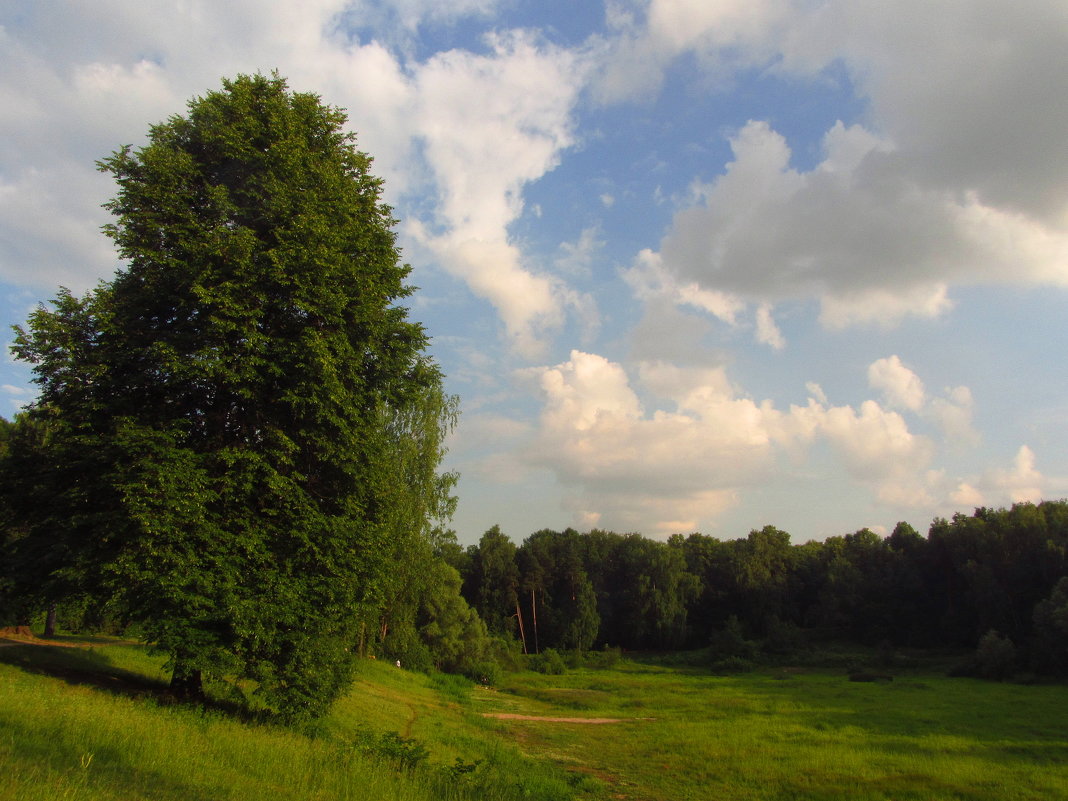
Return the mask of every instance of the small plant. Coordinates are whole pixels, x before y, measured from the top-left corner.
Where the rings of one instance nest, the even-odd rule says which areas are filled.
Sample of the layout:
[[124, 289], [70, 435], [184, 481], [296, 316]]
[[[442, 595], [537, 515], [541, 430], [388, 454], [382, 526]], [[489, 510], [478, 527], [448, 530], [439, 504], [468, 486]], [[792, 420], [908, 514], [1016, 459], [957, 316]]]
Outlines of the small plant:
[[484, 765], [484, 760], [477, 759], [472, 762], [467, 762], [460, 757], [456, 757], [454, 764], [450, 765], [442, 766], [441, 770], [448, 780], [453, 783], [462, 784], [473, 782], [474, 774]]
[[743, 628], [737, 616], [731, 615], [727, 620], [722, 630], [715, 632], [710, 639], [711, 654], [715, 664], [719, 664], [730, 658], [739, 658], [746, 661], [753, 659], [756, 654], [756, 643], [745, 638]]
[[429, 751], [422, 743], [415, 739], [403, 737], [395, 732], [386, 732], [378, 733], [366, 728], [358, 730], [353, 746], [359, 752], [377, 757], [393, 764], [400, 770], [413, 771], [429, 758]]
[[728, 656], [713, 663], [711, 667], [713, 672], [727, 674], [750, 672], [755, 668], [755, 663], [741, 656]]

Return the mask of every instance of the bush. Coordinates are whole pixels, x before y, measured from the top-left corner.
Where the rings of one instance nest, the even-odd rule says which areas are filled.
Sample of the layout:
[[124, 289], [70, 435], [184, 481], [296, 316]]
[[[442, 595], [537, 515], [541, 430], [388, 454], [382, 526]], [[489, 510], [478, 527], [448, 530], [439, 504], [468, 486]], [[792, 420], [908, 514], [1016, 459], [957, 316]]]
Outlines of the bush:
[[749, 672], [755, 668], [755, 664], [751, 660], [738, 656], [728, 656], [713, 663], [711, 667], [713, 672], [727, 674]]
[[516, 639], [509, 637], [495, 636], [490, 639], [486, 655], [488, 660], [492, 660], [501, 670], [517, 672], [523, 670], [526, 666], [521, 643]]
[[805, 648], [806, 644], [805, 634], [801, 628], [792, 622], [780, 620], [777, 616], [773, 616], [768, 622], [766, 636], [762, 646], [765, 653], [776, 656], [789, 656]]
[[715, 665], [731, 657], [737, 657], [747, 661], [755, 657], [757, 648], [756, 643], [745, 638], [742, 626], [737, 616], [731, 615], [721, 630], [713, 633], [710, 642], [711, 655]]
[[991, 629], [979, 641], [975, 658], [980, 675], [985, 678], [997, 680], [1004, 680], [1011, 677], [1015, 670], [1017, 658], [1016, 649], [1011, 640], [1003, 636], [995, 630]]
[[539, 654], [530, 657], [530, 666], [532, 670], [540, 673], [552, 675], [560, 675], [566, 672], [566, 665], [562, 657], [555, 649], [548, 648]]
[[495, 662], [488, 660], [472, 664], [465, 672], [465, 675], [474, 682], [486, 686], [494, 686], [499, 684], [503, 676], [503, 669]]
[[353, 745], [354, 750], [383, 760], [393, 765], [399, 770], [412, 771], [428, 759], [429, 751], [422, 743], [414, 739], [404, 737], [394, 732], [376, 732], [366, 727], [357, 730]]
[[586, 664], [591, 667], [604, 669], [611, 668], [618, 664], [622, 657], [622, 650], [618, 647], [606, 647], [601, 651], [592, 651], [586, 654]]

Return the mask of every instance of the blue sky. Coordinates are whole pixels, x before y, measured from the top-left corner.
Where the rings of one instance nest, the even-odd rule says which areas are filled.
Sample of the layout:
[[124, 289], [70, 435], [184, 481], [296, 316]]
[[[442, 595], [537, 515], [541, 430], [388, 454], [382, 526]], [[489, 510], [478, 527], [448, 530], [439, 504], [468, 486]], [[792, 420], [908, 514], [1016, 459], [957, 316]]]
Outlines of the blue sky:
[[[168, 2], [14, 0], [0, 9], [0, 320], [14, 326], [61, 285], [80, 291], [111, 275], [118, 264], [100, 229], [113, 188], [93, 163], [231, 75], [277, 69], [298, 89], [345, 108], [400, 220], [398, 234], [419, 291], [411, 303], [464, 410], [447, 463], [462, 474], [455, 528], [465, 544], [496, 523], [517, 541], [539, 528], [599, 527], [660, 537], [696, 531], [729, 539], [773, 523], [801, 541], [909, 521], [922, 531], [936, 515], [1068, 495], [1068, 335], [1068, 7], [1059, 0], [902, 0], [893, 4], [862, 0], [619, 0], [580, 4], [551, 0]], [[0, 366], [0, 412], [8, 417], [33, 398], [29, 370], [7, 359]]]

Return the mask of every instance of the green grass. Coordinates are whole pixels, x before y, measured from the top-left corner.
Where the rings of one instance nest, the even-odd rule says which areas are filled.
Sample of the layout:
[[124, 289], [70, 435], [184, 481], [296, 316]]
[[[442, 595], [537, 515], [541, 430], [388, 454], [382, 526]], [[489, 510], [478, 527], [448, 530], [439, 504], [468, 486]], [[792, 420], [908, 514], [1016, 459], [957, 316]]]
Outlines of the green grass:
[[[150, 799], [181, 801], [363, 799], [410, 801], [475, 798], [493, 801], [572, 799], [584, 782], [551, 764], [524, 757], [518, 747], [489, 733], [486, 722], [469, 708], [470, 683], [447, 677], [432, 678], [367, 661], [355, 687], [312, 732], [301, 733], [271, 725], [244, 722], [228, 713], [160, 703], [160, 692], [167, 685], [161, 659], [139, 645], [114, 643], [88, 648], [49, 648], [31, 644], [0, 649], [0, 801]], [[429, 756], [413, 770], [403, 768], [394, 757], [410, 744]]]
[[601, 726], [500, 721], [500, 733], [522, 739], [532, 751], [601, 777], [616, 792], [635, 799], [925, 799], [1068, 799], [1068, 725], [1062, 712], [1068, 705], [1068, 688], [1061, 686], [1025, 686], [916, 675], [885, 684], [850, 683], [842, 672], [762, 672], [724, 677], [646, 665], [624, 664], [611, 671], [577, 670], [560, 677], [520, 674], [510, 677], [504, 696], [483, 695], [484, 709], [558, 716], [619, 717], [627, 721]]
[[[841, 670], [768, 671], [716, 677], [692, 668], [622, 662], [610, 669], [575, 669], [563, 675], [511, 674], [498, 689], [479, 688], [454, 677], [413, 674], [384, 663], [364, 662], [354, 688], [311, 733], [246, 722], [226, 713], [158, 703], [166, 678], [160, 659], [137, 645], [112, 643], [91, 649], [26, 646], [0, 649], [0, 801], [143, 799], [186, 801], [317, 799], [487, 799], [676, 801], [688, 799], [1008, 800], [1068, 798], [1068, 687], [997, 684], [912, 672], [886, 684], [852, 683]], [[621, 718], [621, 722], [602, 725], [492, 719], [483, 714], [502, 712], [549, 717]], [[414, 770], [399, 769], [403, 758], [414, 754], [420, 765]]]

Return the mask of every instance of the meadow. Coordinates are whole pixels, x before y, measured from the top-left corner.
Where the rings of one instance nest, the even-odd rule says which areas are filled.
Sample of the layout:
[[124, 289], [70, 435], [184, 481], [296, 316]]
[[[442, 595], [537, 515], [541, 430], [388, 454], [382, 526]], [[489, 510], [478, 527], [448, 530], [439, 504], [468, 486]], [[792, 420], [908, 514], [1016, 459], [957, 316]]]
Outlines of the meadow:
[[93, 648], [53, 648], [31, 645], [0, 647], [0, 800], [49, 799], [154, 799], [192, 801], [203, 799], [495, 799], [676, 801], [684, 799], [1068, 799], [1068, 686], [982, 682], [915, 670], [899, 671], [892, 682], [851, 683], [843, 669], [781, 668], [720, 677], [692, 667], [624, 660], [608, 668], [574, 668], [561, 675], [509, 672], [493, 689], [448, 676], [426, 676], [367, 660], [352, 691], [314, 729], [292, 731], [237, 715], [226, 686], [214, 687], [217, 708], [206, 710], [164, 704], [159, 696], [166, 677], [159, 659], [137, 644], [97, 641]]

